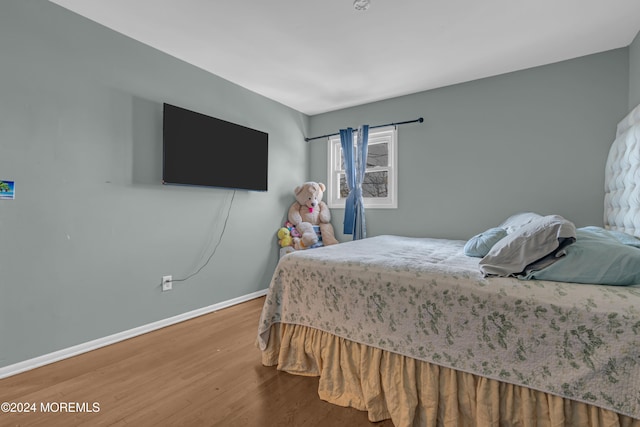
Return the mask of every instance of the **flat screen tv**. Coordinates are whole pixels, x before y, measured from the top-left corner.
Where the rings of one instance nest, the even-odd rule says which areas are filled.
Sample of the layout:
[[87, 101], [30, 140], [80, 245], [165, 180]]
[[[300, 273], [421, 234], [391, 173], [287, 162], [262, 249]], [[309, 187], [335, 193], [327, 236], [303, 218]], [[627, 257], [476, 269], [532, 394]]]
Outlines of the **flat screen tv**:
[[268, 134], [266, 133], [165, 103], [163, 111], [163, 184], [189, 185], [260, 191], [267, 191], [268, 165]]

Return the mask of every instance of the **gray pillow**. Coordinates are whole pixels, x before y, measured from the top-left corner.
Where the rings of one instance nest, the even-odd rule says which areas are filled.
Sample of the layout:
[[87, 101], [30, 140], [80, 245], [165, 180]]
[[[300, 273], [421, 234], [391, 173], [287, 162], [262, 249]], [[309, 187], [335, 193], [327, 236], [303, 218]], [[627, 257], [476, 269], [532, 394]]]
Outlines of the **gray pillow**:
[[576, 232], [575, 225], [571, 222], [558, 215], [550, 215], [537, 218], [524, 225], [497, 242], [491, 249], [487, 255], [480, 260], [479, 265], [482, 273], [486, 276], [507, 276], [520, 274], [534, 267], [540, 269], [553, 263], [564, 254], [564, 247], [574, 242], [576, 238]]
[[467, 241], [464, 247], [464, 254], [471, 257], [484, 257], [497, 242], [507, 235], [507, 232], [504, 228], [496, 227], [488, 230], [473, 237]]

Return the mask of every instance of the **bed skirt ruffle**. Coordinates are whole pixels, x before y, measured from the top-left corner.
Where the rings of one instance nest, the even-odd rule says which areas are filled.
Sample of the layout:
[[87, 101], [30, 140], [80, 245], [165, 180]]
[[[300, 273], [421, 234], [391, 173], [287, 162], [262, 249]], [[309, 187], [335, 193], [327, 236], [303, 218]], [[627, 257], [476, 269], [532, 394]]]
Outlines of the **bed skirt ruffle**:
[[542, 392], [454, 370], [350, 341], [319, 330], [303, 326], [277, 323], [272, 326], [267, 348], [262, 352], [262, 363], [292, 374], [319, 377], [319, 397], [330, 403], [367, 412], [369, 420], [373, 422], [391, 419], [396, 427], [439, 426], [471, 426], [475, 427], [488, 426], [558, 427], [562, 426], [597, 427], [640, 427], [640, 421], [614, 412]]

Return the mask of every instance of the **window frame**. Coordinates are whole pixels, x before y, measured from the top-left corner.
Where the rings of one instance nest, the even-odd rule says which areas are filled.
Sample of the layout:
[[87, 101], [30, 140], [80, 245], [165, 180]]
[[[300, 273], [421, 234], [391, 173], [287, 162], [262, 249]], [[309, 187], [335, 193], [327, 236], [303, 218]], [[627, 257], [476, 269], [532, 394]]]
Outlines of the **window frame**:
[[[388, 171], [388, 180], [387, 197], [364, 197], [363, 199], [365, 208], [374, 209], [396, 209], [398, 205], [397, 188], [398, 188], [397, 157], [397, 127], [393, 125], [369, 130], [368, 146], [384, 143], [388, 144], [388, 166], [378, 166], [367, 168], [367, 172]], [[345, 199], [340, 197], [340, 175], [344, 173], [344, 169], [341, 169], [342, 150], [339, 134], [328, 138], [327, 146], [328, 150], [327, 163], [328, 167], [327, 172], [327, 182], [326, 201], [329, 208], [345, 209]], [[357, 138], [357, 130], [354, 129], [354, 145]]]

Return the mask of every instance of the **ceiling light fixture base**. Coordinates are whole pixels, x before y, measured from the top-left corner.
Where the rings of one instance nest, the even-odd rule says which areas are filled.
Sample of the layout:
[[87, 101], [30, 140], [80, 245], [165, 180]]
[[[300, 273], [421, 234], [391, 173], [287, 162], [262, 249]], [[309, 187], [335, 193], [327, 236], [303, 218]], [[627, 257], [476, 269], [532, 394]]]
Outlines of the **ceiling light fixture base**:
[[354, 1], [353, 5], [355, 10], [362, 11], [366, 11], [370, 6], [370, 0], [354, 0]]

